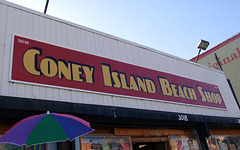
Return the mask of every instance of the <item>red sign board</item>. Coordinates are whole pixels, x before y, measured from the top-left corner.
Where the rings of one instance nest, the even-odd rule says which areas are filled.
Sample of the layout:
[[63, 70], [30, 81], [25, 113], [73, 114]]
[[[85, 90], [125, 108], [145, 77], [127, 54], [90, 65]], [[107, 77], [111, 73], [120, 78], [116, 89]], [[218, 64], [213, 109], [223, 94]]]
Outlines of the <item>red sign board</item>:
[[154, 70], [133, 65], [81, 52], [38, 41], [15, 35], [13, 43], [12, 70], [10, 80], [13, 82], [18, 82], [69, 89], [76, 90], [81, 90], [106, 94], [139, 98], [149, 100], [162, 101], [171, 103], [175, 103], [222, 109], [226, 109], [226, 107], [220, 92], [218, 86], [178, 76]]

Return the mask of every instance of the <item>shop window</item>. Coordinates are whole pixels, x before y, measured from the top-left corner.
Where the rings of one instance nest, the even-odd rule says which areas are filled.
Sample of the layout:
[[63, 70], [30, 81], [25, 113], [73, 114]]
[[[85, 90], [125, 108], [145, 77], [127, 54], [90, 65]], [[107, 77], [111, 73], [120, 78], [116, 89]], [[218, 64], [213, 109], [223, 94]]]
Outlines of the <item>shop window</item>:
[[84, 136], [83, 138], [82, 136], [81, 149], [82, 150], [131, 150], [130, 141], [130, 137], [125, 137], [107, 136]]
[[239, 137], [235, 136], [230, 136], [228, 137], [229, 141], [229, 144], [230, 148], [228, 149], [233, 150], [240, 150], [240, 146]]
[[232, 136], [224, 135], [214, 135], [216, 136], [211, 136], [211, 137], [207, 139], [208, 146], [210, 150], [240, 150], [240, 143], [239, 136], [234, 136], [230, 135]]
[[197, 136], [171, 136], [169, 137], [170, 141], [170, 144], [171, 150], [200, 150], [199, 144], [197, 138]]

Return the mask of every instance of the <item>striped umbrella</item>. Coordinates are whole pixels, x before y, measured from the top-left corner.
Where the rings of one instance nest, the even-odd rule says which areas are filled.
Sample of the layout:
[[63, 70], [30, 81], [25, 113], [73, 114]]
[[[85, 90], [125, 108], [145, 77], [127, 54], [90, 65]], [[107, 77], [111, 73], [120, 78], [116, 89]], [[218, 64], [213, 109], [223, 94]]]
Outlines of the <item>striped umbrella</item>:
[[94, 131], [95, 130], [90, 127], [90, 124], [86, 121], [77, 117], [71, 115], [65, 114], [51, 113], [47, 112], [49, 113], [37, 115], [26, 118], [20, 121], [11, 128], [1, 137], [0, 138], [0, 143], [8, 143], [20, 146], [26, 145], [27, 146], [35, 145], [45, 143], [55, 142], [59, 142], [69, 140], [71, 141], [75, 139], [74, 138], [85, 135], [86, 134]]

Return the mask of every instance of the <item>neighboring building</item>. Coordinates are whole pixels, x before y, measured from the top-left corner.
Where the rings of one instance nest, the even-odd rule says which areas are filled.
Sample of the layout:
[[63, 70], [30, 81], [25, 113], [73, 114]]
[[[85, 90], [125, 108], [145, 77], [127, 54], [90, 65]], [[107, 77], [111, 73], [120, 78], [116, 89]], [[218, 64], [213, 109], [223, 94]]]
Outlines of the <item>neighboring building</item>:
[[[23, 118], [36, 114], [50, 112], [66, 113], [74, 115], [89, 121], [95, 131], [72, 142], [46, 144], [41, 147], [48, 150], [63, 149], [77, 149], [92, 150], [101, 149], [106, 150], [111, 149], [136, 150], [150, 149], [171, 150], [227, 149], [235, 149], [239, 147], [240, 127], [240, 116], [239, 109], [223, 72], [189, 61], [122, 39], [91, 29], [46, 15], [5, 1], [0, 1], [0, 135], [4, 134], [12, 125]], [[9, 144], [0, 144], [0, 149], [11, 149]]]
[[[218, 57], [219, 63], [221, 66], [227, 79], [229, 79], [231, 85], [235, 94], [238, 103], [240, 103], [240, 54], [240, 33], [239, 33], [234, 36], [216, 46], [200, 55], [197, 63], [205, 65], [215, 69], [221, 70], [221, 69], [216, 59], [216, 55]], [[195, 57], [191, 59], [191, 61], [195, 61], [196, 57]]]

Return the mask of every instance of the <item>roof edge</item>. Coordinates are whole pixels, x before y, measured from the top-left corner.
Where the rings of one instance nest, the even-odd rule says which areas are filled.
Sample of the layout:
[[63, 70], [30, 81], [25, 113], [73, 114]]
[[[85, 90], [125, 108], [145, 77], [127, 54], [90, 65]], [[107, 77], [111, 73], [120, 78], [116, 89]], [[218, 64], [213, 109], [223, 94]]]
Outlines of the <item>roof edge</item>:
[[[200, 55], [199, 56], [199, 60], [210, 54], [226, 45], [230, 43], [239, 38], [240, 38], [240, 32], [236, 34], [230, 38], [221, 43], [216, 46], [205, 52]], [[197, 57], [197, 56], [194, 57], [189, 60], [195, 62]]]

